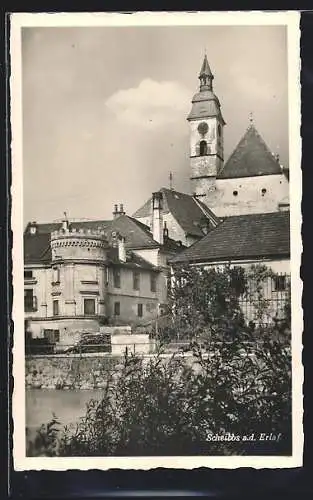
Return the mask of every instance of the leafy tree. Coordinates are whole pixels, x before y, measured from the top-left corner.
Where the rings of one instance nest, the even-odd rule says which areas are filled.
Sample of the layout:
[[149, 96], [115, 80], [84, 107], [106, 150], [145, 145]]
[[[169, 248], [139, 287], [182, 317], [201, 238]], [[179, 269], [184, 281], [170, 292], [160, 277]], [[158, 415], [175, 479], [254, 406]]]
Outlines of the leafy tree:
[[[246, 325], [240, 308], [239, 297], [248, 292], [246, 275], [241, 268], [233, 269], [227, 268], [222, 271], [213, 270], [179, 269], [175, 275], [176, 283], [172, 290], [171, 301], [172, 318], [170, 327], [175, 335], [184, 338], [193, 337], [187, 354], [178, 352], [169, 357], [164, 356], [162, 347], [155, 356], [148, 359], [132, 355], [124, 357], [108, 377], [101, 402], [91, 401], [84, 417], [72, 428], [61, 428], [52, 441], [46, 438], [44, 426], [35, 445], [27, 451], [35, 455], [37, 450], [47, 449], [46, 454], [68, 456], [119, 456], [170, 455], [291, 454], [291, 380], [290, 315], [286, 314], [284, 322], [249, 329]], [[277, 440], [262, 440], [260, 435], [275, 436]]]

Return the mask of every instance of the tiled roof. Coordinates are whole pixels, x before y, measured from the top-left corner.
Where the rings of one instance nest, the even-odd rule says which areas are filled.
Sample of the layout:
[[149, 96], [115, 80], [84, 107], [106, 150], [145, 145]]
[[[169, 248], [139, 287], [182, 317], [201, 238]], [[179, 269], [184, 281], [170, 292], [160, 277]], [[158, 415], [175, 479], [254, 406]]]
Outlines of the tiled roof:
[[183, 247], [170, 238], [166, 238], [163, 245], [154, 240], [149, 227], [132, 217], [124, 215], [112, 220], [107, 233], [107, 239], [111, 241], [110, 233], [113, 231], [117, 231], [126, 238], [125, 244], [128, 249], [141, 249], [161, 247], [163, 250], [176, 253], [177, 251], [181, 251]]
[[151, 233], [149, 232], [149, 228], [143, 224], [139, 225], [137, 221], [130, 217], [126, 215], [122, 215], [114, 219], [113, 219], [106, 229], [106, 236], [109, 242], [112, 243], [112, 232], [117, 232], [126, 238], [125, 245], [127, 249], [140, 248], [156, 248], [159, 244], [153, 240]]
[[190, 262], [210, 262], [251, 258], [274, 257], [282, 256], [287, 257], [290, 255], [290, 216], [288, 211], [263, 214], [256, 214], [228, 217], [202, 239], [194, 244], [172, 259], [171, 262], [175, 263]]
[[29, 234], [24, 234], [24, 260], [26, 264], [37, 263], [45, 263], [51, 261], [50, 235], [50, 233], [45, 233], [32, 235], [28, 233]]
[[[88, 221], [70, 222], [70, 227], [77, 229], [96, 229], [100, 228], [104, 230], [107, 239], [111, 244], [113, 239], [112, 232], [118, 232], [126, 238], [125, 244], [127, 249], [139, 249], [156, 248], [160, 247], [165, 251], [174, 254], [185, 249], [183, 247], [168, 237], [162, 246], [154, 240], [148, 227], [135, 219], [126, 215], [122, 215], [111, 221]], [[36, 226], [36, 234], [30, 234], [29, 229], [30, 225], [28, 224], [24, 233], [24, 257], [25, 263], [43, 263], [51, 261], [50, 236], [51, 232], [60, 228], [62, 223], [41, 224], [39, 222]]]
[[229, 178], [250, 177], [263, 175], [278, 174], [282, 174], [282, 169], [276, 159], [272, 154], [259, 134], [253, 124], [251, 124], [231, 155], [218, 175], [218, 178]]
[[[170, 212], [187, 235], [202, 237], [204, 233], [201, 229], [209, 220], [209, 228], [215, 226], [219, 221], [218, 217], [205, 205], [203, 203], [196, 201], [194, 197], [188, 194], [182, 193], [167, 188], [163, 188], [160, 190], [163, 194], [163, 214]], [[138, 218], [151, 217], [152, 202], [151, 197], [146, 203], [133, 214], [133, 218]]]
[[[36, 234], [30, 234], [30, 229], [31, 223], [28, 223], [24, 232], [24, 258], [25, 264], [43, 263], [47, 263], [51, 261], [50, 233], [61, 228], [61, 222], [56, 222], [54, 223], [36, 223]], [[96, 229], [100, 228], [105, 229], [110, 221], [98, 220], [100, 221], [90, 221], [78, 221], [70, 222], [70, 226], [78, 230], [82, 228], [87, 229]]]
[[111, 248], [109, 252], [108, 258], [110, 263], [113, 264], [125, 267], [136, 268], [140, 268], [150, 270], [158, 270], [155, 266], [135, 253], [127, 249], [126, 256], [126, 262], [121, 262], [118, 258], [118, 252], [117, 248]]

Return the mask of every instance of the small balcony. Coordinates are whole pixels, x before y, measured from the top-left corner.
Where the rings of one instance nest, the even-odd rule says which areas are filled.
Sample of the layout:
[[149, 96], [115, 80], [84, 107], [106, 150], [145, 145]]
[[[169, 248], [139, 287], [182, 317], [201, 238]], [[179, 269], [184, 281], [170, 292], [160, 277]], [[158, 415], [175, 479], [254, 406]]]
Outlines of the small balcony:
[[24, 297], [24, 311], [27, 312], [35, 312], [38, 310], [37, 297], [35, 296], [31, 296], [33, 297]]

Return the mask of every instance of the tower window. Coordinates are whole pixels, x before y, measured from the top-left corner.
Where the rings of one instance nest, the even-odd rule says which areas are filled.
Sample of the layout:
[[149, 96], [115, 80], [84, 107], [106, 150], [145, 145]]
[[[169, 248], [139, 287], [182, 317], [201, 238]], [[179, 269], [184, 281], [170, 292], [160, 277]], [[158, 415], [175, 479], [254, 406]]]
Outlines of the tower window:
[[236, 190], [234, 190], [233, 193], [234, 196], [237, 196], [238, 195], [238, 191]]
[[53, 316], [58, 316], [59, 314], [59, 301], [57, 300], [53, 300]]
[[217, 129], [219, 138], [221, 135], [221, 126], [222, 125], [218, 124], [218, 128]]
[[263, 197], [265, 195], [267, 191], [266, 188], [263, 188], [261, 191]]
[[204, 156], [208, 154], [208, 150], [207, 143], [205, 140], [201, 140], [203, 141], [200, 141], [200, 156]]

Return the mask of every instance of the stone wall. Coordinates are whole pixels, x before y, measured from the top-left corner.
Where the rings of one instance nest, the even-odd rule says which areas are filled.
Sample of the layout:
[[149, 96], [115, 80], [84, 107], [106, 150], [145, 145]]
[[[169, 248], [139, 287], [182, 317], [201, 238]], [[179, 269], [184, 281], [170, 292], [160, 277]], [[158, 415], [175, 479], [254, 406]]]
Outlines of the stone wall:
[[74, 389], [91, 389], [104, 388], [109, 371], [121, 361], [121, 356], [114, 356], [106, 354], [85, 354], [81, 355], [77, 354], [69, 355], [37, 356], [27, 356], [25, 363], [26, 388], [49, 389], [61, 389], [65, 390]]
[[[113, 368], [118, 369], [123, 362], [123, 356], [119, 355], [114, 356], [106, 353], [88, 354], [81, 354], [34, 356], [27, 356], [25, 363], [26, 389], [50, 389], [69, 390], [80, 389], [84, 390], [97, 389], [101, 389], [105, 387], [108, 374]], [[191, 354], [186, 353], [183, 356], [187, 363], [194, 364], [196, 360]], [[172, 353], [161, 354], [161, 357], [165, 363], [172, 358]], [[148, 362], [154, 354], [142, 354], [144, 362]]]

